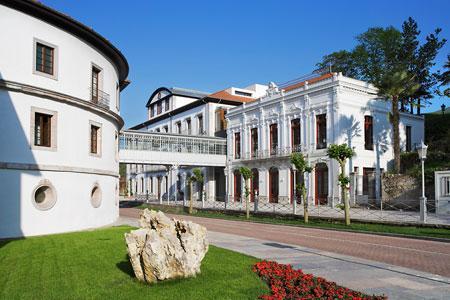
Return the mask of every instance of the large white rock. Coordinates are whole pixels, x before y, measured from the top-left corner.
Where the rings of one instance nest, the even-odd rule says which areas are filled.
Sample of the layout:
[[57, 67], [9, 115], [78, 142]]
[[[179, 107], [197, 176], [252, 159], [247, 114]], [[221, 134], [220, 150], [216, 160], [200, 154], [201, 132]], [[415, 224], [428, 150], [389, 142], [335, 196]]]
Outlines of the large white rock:
[[160, 211], [155, 211], [146, 209], [141, 212], [140, 221], [141, 228], [125, 234], [125, 238], [129, 256], [134, 272], [138, 280], [150, 283], [180, 277], [190, 277], [200, 273], [201, 262], [208, 250], [207, 231], [205, 227], [189, 221], [182, 221], [168, 218]]

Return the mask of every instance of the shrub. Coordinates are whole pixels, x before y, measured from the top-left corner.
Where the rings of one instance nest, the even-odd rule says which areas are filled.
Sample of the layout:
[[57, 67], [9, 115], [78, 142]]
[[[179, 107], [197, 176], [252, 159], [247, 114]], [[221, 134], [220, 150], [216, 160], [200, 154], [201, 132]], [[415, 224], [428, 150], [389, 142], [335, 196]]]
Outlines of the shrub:
[[263, 295], [258, 298], [268, 300], [295, 299], [366, 299], [377, 300], [388, 299], [384, 296], [371, 296], [340, 286], [333, 282], [328, 281], [323, 278], [304, 273], [300, 270], [293, 269], [291, 265], [278, 264], [272, 261], [263, 261], [256, 263], [253, 267], [253, 271], [261, 277], [268, 285], [271, 290], [271, 295]]

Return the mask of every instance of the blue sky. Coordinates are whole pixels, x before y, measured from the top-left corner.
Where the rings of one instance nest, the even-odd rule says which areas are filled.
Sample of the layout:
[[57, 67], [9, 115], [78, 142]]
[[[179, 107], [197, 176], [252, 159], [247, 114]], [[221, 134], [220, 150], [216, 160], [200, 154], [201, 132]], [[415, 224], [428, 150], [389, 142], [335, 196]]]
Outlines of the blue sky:
[[[133, 82], [122, 94], [122, 113], [128, 127], [146, 120], [145, 105], [151, 92], [159, 86], [175, 86], [197, 89], [212, 92], [231, 86], [243, 87], [251, 83], [284, 82], [310, 72], [322, 56], [333, 51], [352, 48], [355, 42], [354, 37], [370, 27], [391, 25], [400, 28], [403, 21], [411, 16], [417, 21], [423, 36], [438, 27], [443, 29], [442, 36], [450, 41], [450, 0], [370, 1], [230, 1], [155, 1], [79, 0], [75, 1], [43, 0], [44, 4], [63, 12], [91, 27], [115, 44], [126, 56], [130, 65], [129, 79]], [[437, 65], [441, 67], [450, 51], [450, 42], [448, 42], [437, 59]], [[437, 110], [446, 99], [435, 99], [434, 104], [425, 111]]]

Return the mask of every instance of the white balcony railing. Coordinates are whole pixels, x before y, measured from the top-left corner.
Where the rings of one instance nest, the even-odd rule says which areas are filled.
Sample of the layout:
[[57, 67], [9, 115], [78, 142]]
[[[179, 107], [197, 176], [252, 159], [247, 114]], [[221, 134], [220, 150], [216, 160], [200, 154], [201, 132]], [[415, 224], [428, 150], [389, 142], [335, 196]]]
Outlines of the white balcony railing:
[[192, 136], [192, 137], [174, 134], [141, 132], [128, 130], [121, 133], [120, 138], [120, 150], [133, 150], [148, 151], [167, 152], [190, 153], [216, 155], [226, 155], [226, 139], [221, 138]]
[[267, 159], [281, 157], [287, 157], [294, 153], [303, 151], [301, 145], [296, 145], [293, 147], [285, 147], [283, 148], [279, 147], [266, 150], [259, 150], [251, 152], [247, 152], [242, 155], [236, 155], [235, 153], [234, 159], [244, 161], [248, 160]]

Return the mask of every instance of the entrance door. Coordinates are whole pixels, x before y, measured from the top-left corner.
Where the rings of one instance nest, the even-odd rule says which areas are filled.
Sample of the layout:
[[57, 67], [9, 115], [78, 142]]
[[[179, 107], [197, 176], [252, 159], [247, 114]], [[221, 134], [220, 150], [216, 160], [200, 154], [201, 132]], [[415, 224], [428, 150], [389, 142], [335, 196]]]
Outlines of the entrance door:
[[324, 163], [320, 163], [316, 165], [315, 170], [315, 204], [318, 205], [318, 204], [323, 205], [327, 204], [328, 194], [328, 168], [326, 164]]
[[235, 172], [234, 170], [234, 201], [237, 202], [241, 201], [241, 192], [242, 188], [241, 179], [241, 175], [237, 169]]
[[278, 201], [279, 187], [279, 176], [278, 169], [274, 168], [271, 168], [269, 171], [269, 202], [272, 203], [277, 203]]
[[255, 201], [255, 193], [258, 193], [259, 196], [259, 174], [257, 169], [252, 169], [252, 175], [253, 175], [251, 180], [250, 201], [253, 202]]
[[161, 183], [162, 177], [157, 177], [157, 191], [158, 201], [161, 197]]

